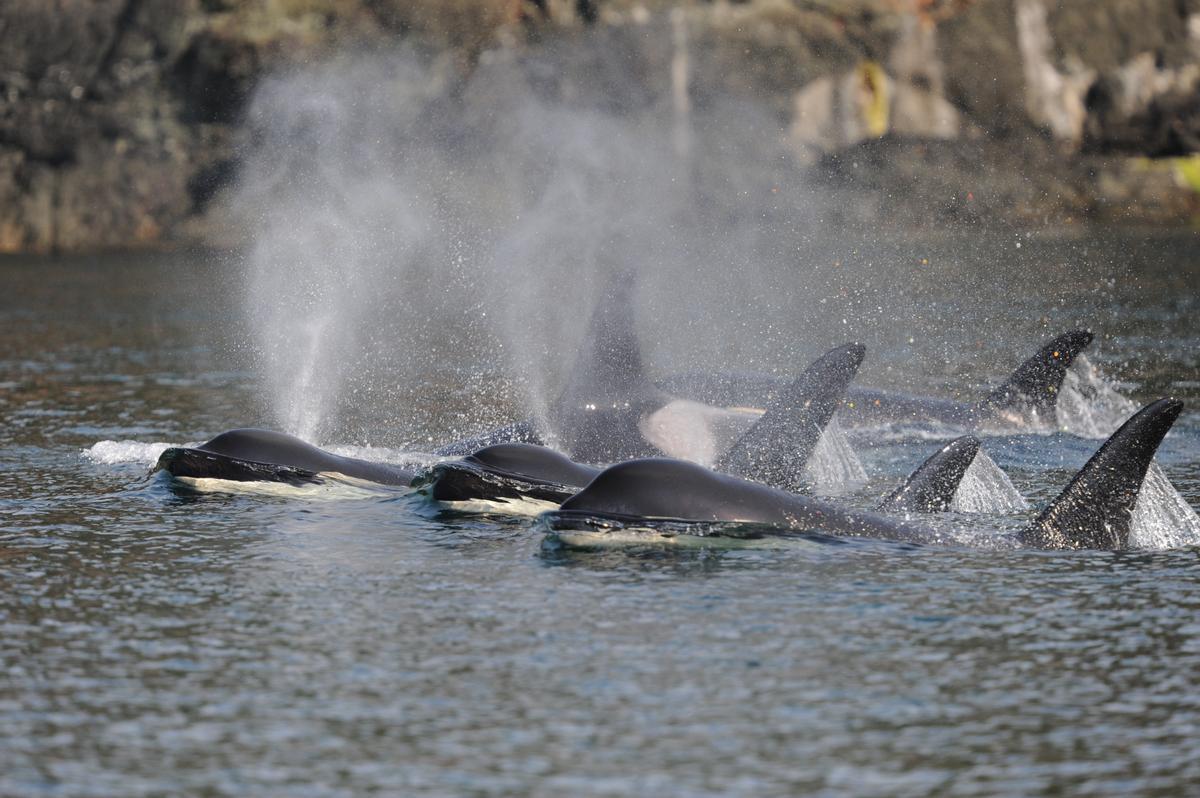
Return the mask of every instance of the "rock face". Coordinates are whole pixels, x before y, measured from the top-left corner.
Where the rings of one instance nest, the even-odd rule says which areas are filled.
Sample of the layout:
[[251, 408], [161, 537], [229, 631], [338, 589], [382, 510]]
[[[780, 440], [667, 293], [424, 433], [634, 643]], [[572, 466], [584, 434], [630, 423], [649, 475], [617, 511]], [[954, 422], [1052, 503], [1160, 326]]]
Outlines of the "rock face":
[[355, 34], [380, 35], [363, 13], [352, 7], [335, 13], [267, 13], [272, 3], [246, 4], [236, 13], [217, 0], [10, 0], [0, 6], [0, 204], [0, 251], [43, 251], [156, 246], [188, 239], [190, 230], [210, 212], [222, 186], [232, 174], [236, 124], [245, 100], [264, 69], [318, 54]]
[[[1193, 182], [1175, 177], [1180, 169], [1130, 166], [1125, 157], [1176, 158], [1200, 152], [1200, 0], [842, 0], [817, 4], [778, 0], [695, 2], [660, 0], [58, 0], [6, 0], [0, 14], [0, 252], [238, 243], [239, 227], [229, 211], [228, 189], [237, 172], [246, 103], [263, 76], [345, 52], [416, 47], [444, 66], [444, 102], [454, 104], [479, 63], [506, 51], [533, 54], [574, 37], [635, 30], [647, 74], [630, 74], [617, 60], [597, 71], [597, 79], [644, 83], [647, 97], [662, 94], [669, 119], [720, 96], [747, 97], [773, 114], [800, 171], [809, 170], [834, 191], [886, 192], [891, 187], [940, 197], [969, 183], [972, 194], [994, 198], [986, 212], [1002, 219], [1112, 218], [1121, 202], [1138, 202], [1138, 220], [1179, 222], [1200, 211]], [[936, 219], [968, 219], [981, 209], [942, 199]], [[1032, 161], [1039, 170], [1024, 177], [1028, 196], [1003, 174]], [[867, 202], [884, 221], [899, 212], [877, 197]], [[856, 161], [876, 166], [868, 181], [845, 167]], [[692, 147], [680, 126], [679, 147]]]

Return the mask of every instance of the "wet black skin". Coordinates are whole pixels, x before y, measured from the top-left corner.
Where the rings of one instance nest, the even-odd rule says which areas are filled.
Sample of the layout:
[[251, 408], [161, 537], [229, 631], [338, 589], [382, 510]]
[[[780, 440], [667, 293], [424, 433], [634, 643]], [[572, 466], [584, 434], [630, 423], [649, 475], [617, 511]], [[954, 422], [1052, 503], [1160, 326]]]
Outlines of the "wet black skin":
[[[734, 444], [716, 465], [717, 470], [789, 490], [805, 491], [804, 469], [864, 356], [865, 348], [858, 344], [847, 344], [827, 352], [773, 398], [765, 413]], [[509, 499], [522, 497], [561, 502], [591, 481], [601, 469], [582, 465], [550, 449], [522, 442], [488, 446], [461, 460], [438, 464], [419, 480], [421, 488], [437, 500], [450, 501]], [[600, 438], [605, 428], [612, 430], [612, 422], [595, 416], [587, 434]], [[595, 455], [600, 449], [589, 445], [586, 450]]]
[[[925, 524], [847, 508], [714, 472], [694, 464], [668, 459], [642, 459], [619, 464], [603, 471], [585, 489], [563, 503], [561, 509], [543, 515], [551, 529], [602, 528], [607, 521], [619, 525], [737, 522], [770, 525], [784, 531], [817, 531], [836, 535], [921, 543], [939, 543], [939, 532]], [[1181, 402], [1166, 397], [1144, 407], [1114, 433], [1053, 502], [1016, 539], [1026, 546], [1048, 549], [1121, 549], [1127, 547], [1134, 505], [1152, 456], [1183, 408]], [[962, 453], [950, 452], [950, 461], [959, 461]]]
[[319, 481], [317, 473], [333, 472], [386, 485], [408, 486], [413, 482], [414, 472], [402, 467], [341, 456], [328, 452], [287, 434], [261, 429], [237, 429], [222, 433], [194, 449], [179, 447], [168, 449], [160, 457], [155, 470], [165, 470], [177, 477], [212, 478], [242, 481], [268, 481], [295, 484]]
[[[1067, 370], [1081, 351], [1091, 344], [1094, 334], [1085, 330], [1074, 330], [1055, 336], [1025, 361], [997, 388], [976, 402], [965, 402], [852, 386], [848, 388], [838, 416], [840, 421], [850, 426], [870, 426], [891, 423], [936, 423], [966, 429], [1000, 418], [1016, 419], [1033, 413], [1043, 418], [1053, 417], [1062, 383]], [[765, 406], [785, 385], [785, 379], [774, 375], [740, 372], [714, 374], [694, 373], [677, 375], [659, 383], [662, 389], [683, 397], [725, 406]]]

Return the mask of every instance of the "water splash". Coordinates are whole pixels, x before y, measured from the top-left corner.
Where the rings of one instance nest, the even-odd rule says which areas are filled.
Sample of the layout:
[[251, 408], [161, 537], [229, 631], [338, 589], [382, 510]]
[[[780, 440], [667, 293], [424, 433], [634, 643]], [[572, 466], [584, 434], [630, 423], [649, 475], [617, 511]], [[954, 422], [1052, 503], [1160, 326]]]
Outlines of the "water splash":
[[161, 442], [150, 443], [127, 440], [118, 441], [112, 440], [102, 440], [81, 451], [81, 456], [93, 463], [104, 465], [115, 465], [127, 463], [139, 463], [150, 465], [156, 462], [163, 451], [173, 446], [197, 446], [197, 443], [182, 444]]
[[425, 166], [409, 151], [404, 134], [422, 108], [428, 77], [408, 60], [399, 58], [329, 65], [302, 75], [265, 80], [253, 99], [248, 116], [253, 142], [239, 180], [239, 208], [249, 221], [253, 242], [245, 261], [244, 308], [254, 333], [252, 348], [259, 359], [275, 420], [286, 431], [311, 442], [328, 435], [363, 363], [379, 363], [384, 341], [402, 339], [389, 322], [402, 318], [416, 303], [407, 301], [431, 237], [431, 208], [423, 196]]
[[[337, 302], [328, 302], [315, 314], [306, 318], [301, 314], [292, 320], [292, 340], [282, 349], [278, 340], [269, 340], [267, 354], [273, 380], [277, 385], [276, 413], [284, 429], [305, 440], [314, 440], [330, 397], [319, 387], [322, 376], [328, 377], [331, 371], [326, 361], [329, 354], [324, 350], [331, 340], [326, 334], [329, 327], [336, 321], [334, 315]], [[281, 372], [280, 365], [295, 366]]]
[[1152, 462], [1145, 478], [1134, 510], [1129, 542], [1130, 547], [1144, 549], [1167, 549], [1200, 544], [1200, 519], [1195, 511], [1173, 486], [1163, 470], [1156, 462]]
[[839, 495], [861, 487], [867, 480], [867, 472], [841, 428], [836, 413], [827, 425], [805, 470], [806, 480], [813, 485], [816, 493], [823, 495]]
[[957, 512], [999, 514], [1011, 513], [1028, 509], [1028, 503], [1012, 483], [1008, 476], [984, 451], [980, 450], [964, 475], [951, 503], [951, 509]]
[[1077, 357], [1065, 376], [1057, 403], [1057, 419], [1060, 430], [1082, 437], [1094, 439], [1104, 439], [1113, 433], [1137, 408], [1135, 403], [1118, 393], [1113, 383], [1083, 354]]
[[328, 447], [328, 451], [336, 455], [374, 462], [396, 465], [400, 465], [407, 468], [416, 469], [428, 467], [444, 460], [453, 458], [440, 457], [436, 455], [406, 447], [399, 448], [367, 445], [363, 446], [355, 445], [336, 445]]

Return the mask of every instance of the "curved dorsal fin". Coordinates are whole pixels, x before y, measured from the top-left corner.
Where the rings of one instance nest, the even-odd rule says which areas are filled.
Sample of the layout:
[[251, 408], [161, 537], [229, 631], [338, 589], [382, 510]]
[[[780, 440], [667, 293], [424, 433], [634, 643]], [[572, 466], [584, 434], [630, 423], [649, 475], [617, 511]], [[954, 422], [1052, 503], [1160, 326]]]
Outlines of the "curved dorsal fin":
[[1182, 402], [1171, 398], [1162, 398], [1148, 405], [1133, 416], [1105, 442], [1062, 492], [1020, 536], [1023, 543], [1049, 549], [1121, 549], [1127, 545], [1133, 510], [1148, 467], [1161, 441], [1182, 411]]
[[670, 399], [647, 378], [633, 319], [633, 272], [618, 269], [606, 280], [592, 314], [586, 334], [564, 388], [548, 414], [553, 442], [575, 460], [594, 463], [604, 463], [659, 453], [642, 436], [638, 424], [643, 415], [664, 406]]
[[878, 508], [880, 511], [933, 513], [947, 510], [967, 470], [973, 461], [980, 447], [980, 441], [972, 436], [962, 436], [952, 441], [929, 458], [911, 474], [904, 484], [882, 501]]
[[1056, 407], [1061, 386], [1067, 370], [1079, 353], [1090, 344], [1094, 337], [1091, 332], [1084, 330], [1074, 330], [1062, 334], [1049, 341], [1014, 371], [1003, 384], [990, 393], [980, 404], [981, 410], [992, 410], [1013, 407], [1031, 407], [1042, 412]]
[[846, 388], [854, 377], [865, 355], [865, 346], [855, 343], [834, 348], [817, 360], [773, 399], [762, 416], [715, 465], [716, 470], [782, 489], [798, 490], [804, 488], [803, 472], [826, 426], [842, 401]]
[[623, 400], [629, 397], [658, 392], [646, 375], [634, 319], [633, 307], [634, 273], [630, 270], [622, 269], [610, 274], [601, 289], [590, 319], [587, 331], [557, 404], [588, 404], [615, 398]]

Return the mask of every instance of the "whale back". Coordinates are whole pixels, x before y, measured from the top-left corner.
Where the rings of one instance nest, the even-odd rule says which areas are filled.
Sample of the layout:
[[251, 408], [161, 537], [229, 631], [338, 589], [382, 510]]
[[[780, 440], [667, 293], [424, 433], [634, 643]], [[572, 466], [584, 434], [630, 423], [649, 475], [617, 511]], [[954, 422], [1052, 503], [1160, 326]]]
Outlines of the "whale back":
[[549, 514], [555, 524], [570, 523], [572, 519], [610, 518], [624, 522], [653, 524], [658, 521], [681, 521], [705, 523], [753, 523], [778, 527], [781, 531], [813, 531], [907, 542], [930, 542], [937, 539], [937, 533], [923, 526], [865, 511], [852, 510], [832, 503], [794, 494], [740, 478], [716, 473], [697, 464], [665, 458], [653, 458], [624, 462], [605, 469], [584, 489], [563, 503], [560, 510]]
[[413, 479], [413, 472], [397, 466], [335, 455], [293, 436], [269, 430], [248, 428], [228, 431], [220, 434], [198, 447], [197, 450], [251, 463], [276, 465], [313, 472], [334, 472], [357, 478], [390, 485], [409, 485]]
[[537, 480], [547, 481], [569, 486], [584, 487], [599, 473], [600, 469], [574, 462], [565, 456], [546, 447], [519, 443], [506, 443], [484, 448], [463, 459], [468, 462], [494, 472], [522, 476]]

